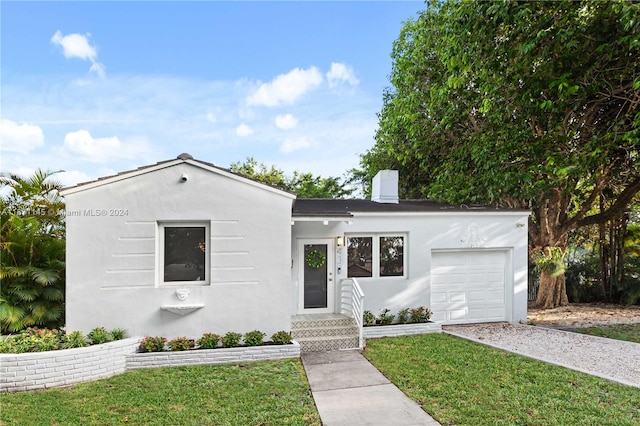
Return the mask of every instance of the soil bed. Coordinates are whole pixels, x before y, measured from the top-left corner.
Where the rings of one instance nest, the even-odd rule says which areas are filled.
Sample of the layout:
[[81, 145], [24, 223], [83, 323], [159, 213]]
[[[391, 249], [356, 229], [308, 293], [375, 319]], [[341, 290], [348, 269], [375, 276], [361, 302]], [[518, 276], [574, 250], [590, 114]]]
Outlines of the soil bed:
[[545, 310], [529, 307], [527, 318], [529, 324], [543, 326], [549, 326], [555, 328], [569, 329], [582, 328], [601, 325], [626, 324], [640, 323], [640, 306], [636, 305], [631, 306], [599, 303], [585, 304], [577, 304]]

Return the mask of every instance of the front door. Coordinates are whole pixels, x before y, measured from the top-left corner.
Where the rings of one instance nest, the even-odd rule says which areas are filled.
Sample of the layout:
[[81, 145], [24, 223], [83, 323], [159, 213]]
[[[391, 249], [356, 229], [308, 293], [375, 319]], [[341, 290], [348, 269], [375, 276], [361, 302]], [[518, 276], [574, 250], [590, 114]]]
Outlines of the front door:
[[333, 268], [334, 254], [333, 239], [319, 239], [315, 240], [300, 240], [298, 249], [299, 259], [299, 271], [301, 287], [300, 292], [300, 309], [301, 313], [332, 313], [334, 306], [333, 300], [334, 294]]

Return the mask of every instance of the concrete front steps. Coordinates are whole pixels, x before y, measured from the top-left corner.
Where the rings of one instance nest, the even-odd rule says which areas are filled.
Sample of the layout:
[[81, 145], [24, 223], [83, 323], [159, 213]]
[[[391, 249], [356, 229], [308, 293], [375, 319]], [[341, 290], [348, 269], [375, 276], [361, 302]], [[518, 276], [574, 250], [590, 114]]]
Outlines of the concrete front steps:
[[302, 353], [346, 349], [357, 349], [359, 345], [359, 331], [355, 319], [339, 314], [311, 314], [307, 315], [296, 315], [292, 317], [291, 332], [292, 338], [300, 344], [300, 349]]

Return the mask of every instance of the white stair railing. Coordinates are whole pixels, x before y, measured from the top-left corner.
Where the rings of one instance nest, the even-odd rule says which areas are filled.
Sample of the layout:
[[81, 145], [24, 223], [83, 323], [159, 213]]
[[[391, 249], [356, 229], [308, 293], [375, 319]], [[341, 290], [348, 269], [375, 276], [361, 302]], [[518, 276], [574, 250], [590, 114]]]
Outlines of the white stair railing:
[[355, 278], [341, 279], [341, 289], [340, 293], [341, 301], [341, 314], [354, 318], [358, 327], [359, 333], [359, 347], [361, 350], [364, 346], [363, 329], [363, 308], [364, 294], [359, 284]]

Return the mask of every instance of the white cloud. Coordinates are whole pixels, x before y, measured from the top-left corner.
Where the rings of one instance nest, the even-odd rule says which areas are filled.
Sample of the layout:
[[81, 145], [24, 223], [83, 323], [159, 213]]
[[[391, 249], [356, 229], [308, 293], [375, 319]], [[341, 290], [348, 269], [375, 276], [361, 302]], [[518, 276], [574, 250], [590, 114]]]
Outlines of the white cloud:
[[51, 37], [51, 42], [61, 47], [66, 58], [79, 58], [83, 60], [89, 60], [92, 64], [89, 71], [95, 72], [101, 77], [105, 77], [105, 66], [97, 61], [97, 49], [89, 43], [90, 34], [84, 35], [75, 33], [64, 36], [59, 30]]
[[285, 115], [277, 115], [275, 119], [275, 123], [278, 128], [285, 130], [293, 128], [297, 126], [298, 122], [293, 116], [292, 114], [287, 114]]
[[252, 128], [245, 124], [241, 124], [236, 128], [236, 132], [237, 136], [244, 137], [251, 136], [254, 132]]
[[94, 62], [90, 68], [90, 72], [95, 72], [99, 77], [104, 78], [106, 75], [106, 67], [101, 63]]
[[335, 63], [335, 62], [331, 64], [331, 68], [329, 72], [327, 72], [326, 76], [330, 87], [334, 87], [339, 85], [343, 83], [347, 83], [352, 86], [359, 85], [359, 80], [356, 76], [354, 71], [352, 67], [348, 65], [341, 63]]
[[307, 148], [311, 146], [311, 142], [310, 138], [306, 137], [301, 137], [297, 138], [288, 138], [284, 141], [280, 147], [280, 152], [287, 154], [302, 149]]
[[86, 159], [97, 162], [102, 162], [108, 157], [122, 148], [122, 144], [117, 137], [101, 138], [93, 138], [87, 130], [80, 130], [79, 131], [67, 133], [64, 139], [64, 147], [67, 152], [81, 156]]
[[77, 156], [84, 160], [97, 163], [104, 163], [112, 159], [133, 159], [150, 151], [144, 142], [134, 142], [126, 144], [122, 143], [118, 137], [94, 138], [87, 130], [79, 130], [79, 131], [67, 133], [64, 138], [63, 149], [66, 153], [72, 156]]
[[0, 138], [2, 151], [13, 152], [21, 154], [28, 154], [35, 149], [44, 145], [44, 135], [42, 130], [39, 126], [26, 123], [19, 124], [13, 121], [6, 119], [0, 119]]
[[301, 96], [310, 90], [322, 83], [323, 79], [322, 75], [316, 67], [311, 67], [305, 70], [296, 68], [288, 73], [280, 75], [270, 82], [261, 84], [259, 88], [251, 95], [247, 99], [248, 105], [265, 106], [276, 106], [284, 104], [292, 104]]
[[95, 179], [90, 176], [80, 171], [65, 171], [54, 174], [53, 178], [59, 182], [65, 187], [73, 186], [79, 183], [87, 182]]
[[206, 116], [206, 120], [211, 123], [215, 123], [217, 121], [217, 117], [215, 113], [210, 111], [209, 111]]

